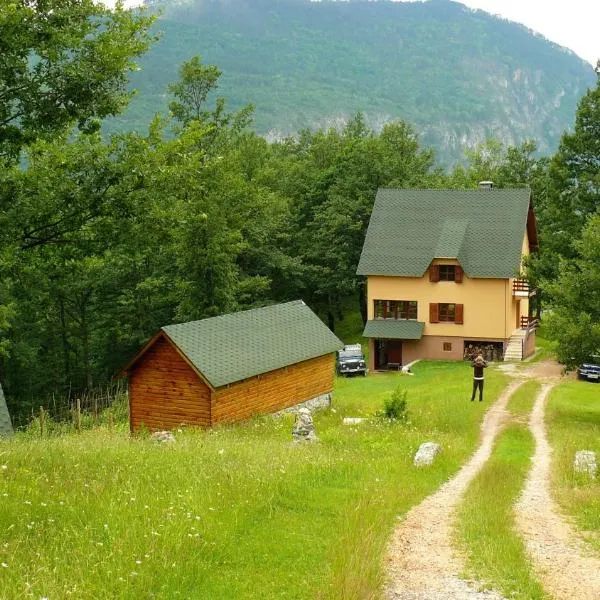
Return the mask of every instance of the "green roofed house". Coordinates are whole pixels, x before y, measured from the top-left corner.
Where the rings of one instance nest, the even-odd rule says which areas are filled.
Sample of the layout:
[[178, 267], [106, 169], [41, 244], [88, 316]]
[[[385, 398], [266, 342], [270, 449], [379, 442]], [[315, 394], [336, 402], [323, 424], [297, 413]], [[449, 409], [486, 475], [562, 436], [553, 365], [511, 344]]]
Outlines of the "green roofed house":
[[10, 417], [1, 384], [0, 385], [0, 436], [5, 435], [10, 435], [13, 433], [13, 429]]
[[535, 351], [535, 321], [530, 315], [530, 299], [534, 292], [522, 276], [523, 257], [537, 250], [538, 240], [530, 189], [494, 189], [492, 182], [483, 182], [477, 190], [382, 189], [378, 191], [358, 267], [358, 274], [367, 276], [368, 320], [363, 334], [370, 339], [370, 369], [381, 370], [399, 367], [420, 358], [437, 359], [464, 359], [481, 350], [489, 359], [521, 360]]
[[309, 308], [302, 300], [163, 327], [124, 369], [129, 378], [130, 423], [132, 431], [144, 426], [152, 430], [173, 428], [182, 425], [208, 426], [221, 422], [239, 421], [255, 415], [274, 412], [328, 395], [332, 392], [335, 367], [335, 352], [343, 347], [342, 343]]

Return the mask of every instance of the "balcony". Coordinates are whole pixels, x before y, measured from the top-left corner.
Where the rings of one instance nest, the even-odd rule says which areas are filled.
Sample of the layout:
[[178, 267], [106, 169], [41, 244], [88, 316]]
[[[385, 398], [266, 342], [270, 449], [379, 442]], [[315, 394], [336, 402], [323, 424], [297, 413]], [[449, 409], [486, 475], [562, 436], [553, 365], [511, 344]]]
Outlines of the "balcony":
[[529, 298], [535, 295], [536, 291], [530, 287], [529, 282], [525, 279], [520, 278], [513, 280], [513, 297], [525, 298]]
[[538, 320], [534, 317], [532, 316], [521, 316], [521, 329], [531, 330], [532, 329], [537, 329], [537, 328], [539, 324]]

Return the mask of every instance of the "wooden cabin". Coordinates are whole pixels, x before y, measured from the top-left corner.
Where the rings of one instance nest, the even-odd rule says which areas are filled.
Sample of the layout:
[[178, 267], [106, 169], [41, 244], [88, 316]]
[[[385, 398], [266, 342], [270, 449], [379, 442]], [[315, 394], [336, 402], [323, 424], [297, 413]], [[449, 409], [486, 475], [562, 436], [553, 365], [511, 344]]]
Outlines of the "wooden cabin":
[[132, 431], [144, 426], [151, 430], [170, 429], [181, 425], [210, 426], [217, 423], [239, 421], [255, 415], [275, 412], [332, 392], [335, 367], [335, 352], [344, 345], [301, 300], [288, 303], [240, 312], [202, 320], [163, 327], [124, 369], [129, 378], [130, 427]]

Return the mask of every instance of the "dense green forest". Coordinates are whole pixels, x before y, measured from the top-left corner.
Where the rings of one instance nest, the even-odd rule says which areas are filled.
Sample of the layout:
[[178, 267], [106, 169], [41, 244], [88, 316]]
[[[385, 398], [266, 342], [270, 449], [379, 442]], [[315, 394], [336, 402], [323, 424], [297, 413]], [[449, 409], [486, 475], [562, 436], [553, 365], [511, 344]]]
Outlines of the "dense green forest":
[[134, 129], [142, 132], [156, 112], [164, 112], [169, 101], [164, 92], [181, 62], [198, 53], [206, 63], [218, 65], [224, 71], [219, 90], [237, 110], [248, 103], [256, 105], [254, 125], [258, 132], [273, 139], [306, 128], [325, 128], [348, 121], [355, 112], [363, 112], [368, 125], [378, 130], [387, 121], [402, 118], [413, 124], [425, 145], [436, 149], [438, 160], [450, 165], [461, 159], [465, 148], [493, 137], [511, 145], [535, 138], [542, 153], [555, 151], [562, 131], [571, 126], [577, 101], [594, 80], [593, 68], [578, 57], [526, 28], [448, 0], [424, 2], [311, 2], [307, 0], [156, 0], [151, 6], [161, 13], [153, 29], [161, 37], [140, 62], [140, 68], [131, 78], [139, 92], [129, 108], [107, 126], [113, 132]]
[[[14, 415], [44, 402], [53, 393], [65, 399], [108, 382], [155, 331], [163, 325], [302, 297], [334, 330], [347, 313], [363, 308], [364, 282], [354, 275], [376, 190], [380, 186], [469, 188], [486, 178], [501, 186], [531, 186], [536, 198], [543, 252], [530, 269], [554, 308], [549, 324], [560, 345], [560, 356], [569, 366], [600, 349], [600, 279], [598, 255], [600, 244], [600, 85], [588, 91], [579, 104], [574, 133], [564, 134], [555, 157], [538, 158], [534, 141], [510, 147], [490, 140], [465, 155], [465, 162], [448, 172], [436, 165], [434, 152], [423, 144], [409, 123], [396, 119], [375, 132], [357, 112], [342, 129], [303, 130], [296, 136], [269, 143], [252, 128], [252, 107], [230, 108], [225, 97], [216, 97], [220, 68], [190, 56], [165, 90], [171, 116], [153, 118], [144, 131], [119, 134], [106, 139], [99, 132], [99, 122], [109, 114], [116, 114], [127, 104], [127, 74], [150, 43], [148, 16], [123, 10], [109, 11], [88, 0], [55, 0], [35, 10], [26, 4], [12, 4], [0, 12], [0, 32], [6, 59], [0, 66], [0, 93], [5, 98], [0, 123], [0, 377]], [[27, 59], [33, 52], [40, 58], [35, 64]], [[21, 30], [14, 23], [34, 23]]]

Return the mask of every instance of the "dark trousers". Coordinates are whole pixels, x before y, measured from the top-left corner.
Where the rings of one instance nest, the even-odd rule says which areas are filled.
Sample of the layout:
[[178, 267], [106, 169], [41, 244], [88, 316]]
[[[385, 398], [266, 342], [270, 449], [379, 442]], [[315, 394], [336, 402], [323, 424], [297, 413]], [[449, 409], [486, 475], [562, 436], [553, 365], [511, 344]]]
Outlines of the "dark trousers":
[[482, 401], [483, 390], [484, 386], [484, 380], [475, 380], [474, 378], [473, 383], [473, 389], [472, 394], [471, 401], [473, 401], [475, 397], [477, 388], [479, 388], [479, 401]]

